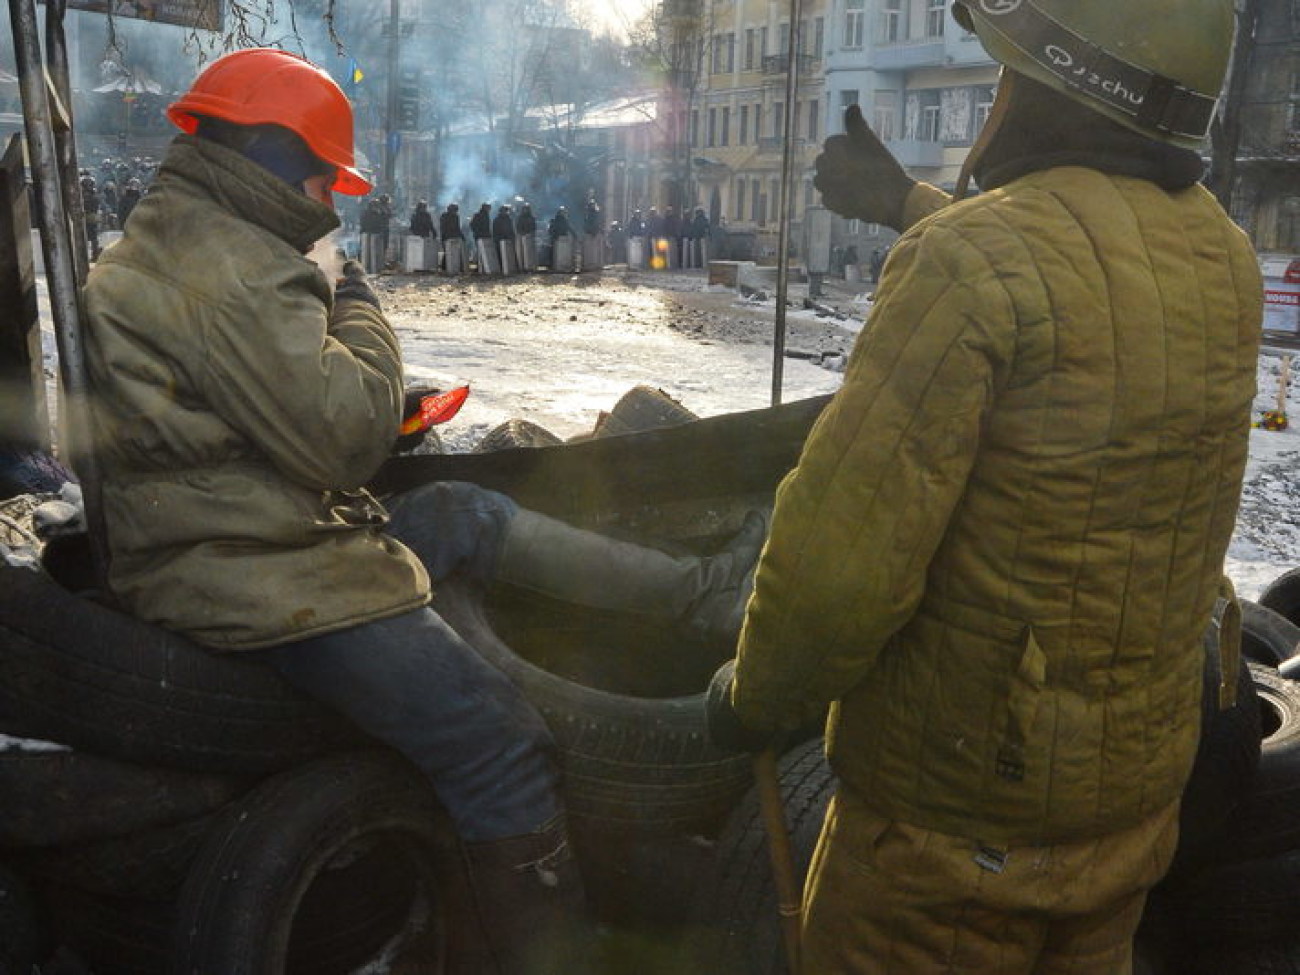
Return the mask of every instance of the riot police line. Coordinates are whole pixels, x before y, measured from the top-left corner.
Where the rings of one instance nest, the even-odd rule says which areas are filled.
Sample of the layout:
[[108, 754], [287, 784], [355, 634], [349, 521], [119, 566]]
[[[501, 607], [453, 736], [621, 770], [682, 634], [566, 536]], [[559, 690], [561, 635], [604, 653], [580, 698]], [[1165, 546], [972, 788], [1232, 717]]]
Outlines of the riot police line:
[[707, 268], [711, 224], [701, 207], [689, 221], [678, 218], [670, 206], [661, 215], [656, 208], [634, 210], [625, 227], [617, 220], [606, 226], [601, 209], [594, 199], [588, 199], [577, 227], [570, 219], [567, 206], [560, 206], [542, 229], [529, 203], [499, 205], [494, 216], [491, 204], [484, 202], [466, 222], [457, 203], [450, 203], [437, 217], [424, 199], [418, 201], [402, 234], [396, 233], [391, 200], [386, 193], [367, 200], [359, 217], [360, 242], [357, 255], [370, 273], [398, 267], [410, 272], [440, 272], [451, 275], [509, 276], [543, 270], [566, 273], [597, 270], [613, 264], [625, 264], [632, 269], [659, 270]]

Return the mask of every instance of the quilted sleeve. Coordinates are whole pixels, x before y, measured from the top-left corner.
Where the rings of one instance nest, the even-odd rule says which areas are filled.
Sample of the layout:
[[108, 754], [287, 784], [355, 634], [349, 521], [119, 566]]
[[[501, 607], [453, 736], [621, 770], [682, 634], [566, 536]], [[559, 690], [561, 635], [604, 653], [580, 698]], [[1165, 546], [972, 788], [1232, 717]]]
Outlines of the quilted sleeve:
[[769, 540], [762, 557], [740, 642], [734, 701], [742, 720], [756, 728], [793, 728], [806, 723], [868, 675], [883, 645], [911, 616], [922, 595], [928, 562], [939, 544], [978, 451], [982, 416], [1010, 367], [1016, 320], [1010, 297], [986, 263], [979, 246], [945, 224], [932, 222], [896, 245], [867, 329], [855, 348], [844, 384], [809, 436], [798, 465], [779, 487]]

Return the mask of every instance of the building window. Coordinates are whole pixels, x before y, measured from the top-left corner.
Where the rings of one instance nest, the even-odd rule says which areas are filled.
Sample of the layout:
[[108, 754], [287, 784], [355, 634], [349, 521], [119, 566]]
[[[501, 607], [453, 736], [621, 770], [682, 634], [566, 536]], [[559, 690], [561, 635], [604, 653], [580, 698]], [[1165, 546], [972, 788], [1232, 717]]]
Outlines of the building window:
[[943, 37], [947, 10], [947, 0], [928, 0], [927, 8], [926, 31], [927, 38]]
[[864, 25], [865, 19], [864, 0], [846, 0], [844, 28], [843, 47], [847, 49], [862, 49], [864, 40]]
[[717, 110], [714, 108], [709, 108], [707, 118], [707, 128], [706, 147], [712, 147], [716, 145], [717, 125]]
[[692, 110], [691, 115], [689, 144], [695, 147], [699, 145], [699, 110]]
[[812, 142], [817, 142], [819, 138], [819, 100], [811, 100], [808, 104], [807, 135], [808, 139]]
[[768, 29], [766, 25], [759, 29], [760, 53], [760, 57], [765, 57], [768, 52]]
[[738, 136], [738, 144], [743, 145], [747, 143], [748, 137], [748, 106], [744, 105], [739, 107], [739, 116], [738, 123], [739, 127]]
[[738, 177], [735, 182], [734, 191], [734, 199], [732, 213], [732, 219], [736, 221], [743, 221], [743, 215], [746, 185], [745, 177]]
[[784, 133], [784, 113], [785, 107], [784, 103], [777, 103], [773, 106], [772, 115], [773, 124], [772, 129], [772, 137], [781, 138]]
[[731, 110], [729, 106], [724, 106], [721, 110], [721, 118], [720, 145], [724, 147], [730, 145], [730, 138], [729, 134]]
[[939, 141], [941, 116], [939, 91], [934, 89], [927, 89], [908, 93], [904, 134], [905, 138], [929, 142]]
[[825, 31], [825, 17], [817, 17], [814, 21], [814, 33], [813, 56], [818, 58], [822, 57], [824, 53]]
[[754, 105], [753, 120], [753, 128], [754, 144], [758, 144], [761, 138], [762, 127], [761, 125], [762, 109], [761, 104], [757, 103]]
[[788, 53], [790, 40], [790, 27], [789, 23], [781, 23], [778, 29], [778, 48], [776, 53], [781, 54]]
[[723, 39], [721, 35], [714, 35], [711, 40], [710, 59], [710, 74], [716, 74], [721, 73], [723, 69]]
[[898, 132], [896, 102], [896, 92], [889, 90], [876, 90], [873, 117], [873, 126], [878, 137], [883, 141], [889, 141], [897, 138]]
[[903, 39], [902, 26], [902, 0], [882, 0], [880, 32], [880, 43], [888, 44], [897, 42]]
[[743, 58], [743, 69], [748, 71], [756, 69], [757, 41], [757, 30], [750, 28], [745, 30], [745, 42]]
[[735, 62], [736, 36], [734, 32], [725, 35], [725, 58], [726, 66], [725, 70], [729, 73], [735, 72]]
[[750, 220], [761, 225], [763, 222], [762, 211], [761, 182], [757, 177], [751, 181], [751, 197]]
[[987, 121], [991, 111], [996, 92], [995, 86], [978, 86], [975, 90], [975, 98], [972, 139], [976, 138]]

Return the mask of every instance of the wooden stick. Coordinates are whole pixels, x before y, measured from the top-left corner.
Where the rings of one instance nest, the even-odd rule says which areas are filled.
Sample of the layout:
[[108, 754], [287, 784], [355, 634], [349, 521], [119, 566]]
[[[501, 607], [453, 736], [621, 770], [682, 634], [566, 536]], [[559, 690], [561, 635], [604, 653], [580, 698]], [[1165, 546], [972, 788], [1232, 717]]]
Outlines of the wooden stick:
[[1287, 393], [1290, 378], [1292, 355], [1286, 355], [1282, 357], [1277, 394], [1277, 410], [1278, 414], [1286, 415]]
[[753, 757], [753, 767], [761, 811], [768, 842], [769, 852], [778, 902], [778, 910], [789, 975], [798, 975], [800, 959], [800, 938], [802, 903], [801, 885], [794, 863], [777, 768], [777, 757], [774, 749], [768, 748]]

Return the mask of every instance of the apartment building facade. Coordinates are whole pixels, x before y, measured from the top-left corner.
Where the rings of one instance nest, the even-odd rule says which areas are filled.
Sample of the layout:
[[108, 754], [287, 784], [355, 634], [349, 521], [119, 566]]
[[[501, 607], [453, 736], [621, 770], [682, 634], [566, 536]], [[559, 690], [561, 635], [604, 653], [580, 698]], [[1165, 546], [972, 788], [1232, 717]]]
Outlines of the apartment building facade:
[[[951, 19], [948, 0], [804, 0], [797, 38], [791, 245], [800, 251], [806, 211], [819, 203], [813, 184], [815, 159], [826, 136], [842, 131], [844, 109], [858, 103], [870, 123], [912, 175], [945, 186], [953, 185], [970, 145], [992, 106], [998, 68], [974, 38]], [[780, 205], [789, 58], [790, 4], [776, 0], [706, 0], [699, 20], [702, 55], [687, 124], [696, 200], [730, 229], [754, 232], [761, 257], [774, 255]], [[872, 249], [889, 245], [895, 235], [887, 229], [834, 218], [832, 243], [843, 252], [852, 246], [865, 264]]]

